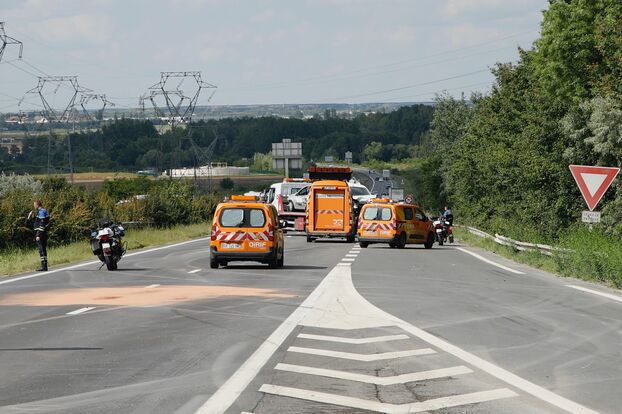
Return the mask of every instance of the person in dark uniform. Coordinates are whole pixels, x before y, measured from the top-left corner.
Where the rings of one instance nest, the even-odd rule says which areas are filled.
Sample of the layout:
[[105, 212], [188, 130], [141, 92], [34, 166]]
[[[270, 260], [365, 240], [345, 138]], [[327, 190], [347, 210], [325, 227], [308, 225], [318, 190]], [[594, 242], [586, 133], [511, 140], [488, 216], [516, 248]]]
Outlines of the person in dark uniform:
[[36, 271], [48, 271], [47, 251], [48, 231], [50, 219], [48, 211], [43, 206], [41, 200], [36, 199], [33, 204], [36, 211], [29, 213], [29, 218], [34, 216], [34, 223], [35, 239], [37, 243], [40, 255], [41, 265]]
[[451, 209], [447, 206], [445, 206], [442, 214], [446, 221], [447, 220], [450, 224], [451, 225], [453, 225], [453, 214]]

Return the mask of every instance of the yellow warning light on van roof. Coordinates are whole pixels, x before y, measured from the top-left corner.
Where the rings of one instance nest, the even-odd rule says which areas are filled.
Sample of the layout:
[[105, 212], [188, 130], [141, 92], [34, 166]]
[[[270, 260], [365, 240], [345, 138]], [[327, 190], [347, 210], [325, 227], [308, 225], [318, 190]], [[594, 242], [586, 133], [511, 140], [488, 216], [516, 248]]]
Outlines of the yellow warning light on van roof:
[[231, 197], [231, 201], [257, 201], [258, 199], [258, 197], [257, 196], [247, 195], [249, 196], [243, 195], [232, 195]]
[[371, 203], [392, 203], [393, 201], [392, 199], [388, 198], [375, 198], [370, 200]]

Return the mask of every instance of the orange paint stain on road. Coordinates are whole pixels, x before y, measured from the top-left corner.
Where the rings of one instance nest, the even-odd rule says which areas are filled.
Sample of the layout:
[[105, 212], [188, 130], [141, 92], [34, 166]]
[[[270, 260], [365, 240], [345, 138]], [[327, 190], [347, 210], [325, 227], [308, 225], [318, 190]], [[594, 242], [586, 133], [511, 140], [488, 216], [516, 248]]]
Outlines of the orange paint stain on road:
[[156, 288], [148, 288], [135, 286], [129, 287], [111, 287], [89, 288], [60, 289], [5, 295], [0, 297], [0, 305], [45, 306], [84, 305], [146, 306], [160, 305], [205, 299], [228, 297], [255, 297], [278, 298], [289, 298], [297, 296], [272, 289], [268, 289], [228, 286], [182, 285], [163, 285]]

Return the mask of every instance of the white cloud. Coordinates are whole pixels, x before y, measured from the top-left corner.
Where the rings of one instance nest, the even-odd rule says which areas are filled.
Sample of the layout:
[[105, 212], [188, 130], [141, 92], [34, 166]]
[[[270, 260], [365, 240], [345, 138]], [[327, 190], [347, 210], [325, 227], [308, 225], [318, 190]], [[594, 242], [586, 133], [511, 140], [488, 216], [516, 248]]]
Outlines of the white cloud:
[[441, 13], [446, 16], [451, 17], [465, 12], [469, 12], [481, 9], [497, 8], [508, 4], [508, 0], [447, 0], [441, 9]]
[[452, 26], [444, 30], [444, 36], [452, 47], [457, 47], [468, 46], [478, 44], [498, 38], [503, 36], [503, 33], [498, 29], [476, 26], [471, 23], [465, 23], [453, 26]]
[[418, 30], [413, 26], [408, 26], [404, 25], [398, 27], [394, 29], [389, 30], [383, 33], [383, 37], [390, 43], [397, 45], [407, 45], [412, 43], [417, 39]]
[[111, 37], [112, 25], [107, 17], [99, 15], [85, 14], [73, 16], [53, 18], [44, 20], [29, 24], [29, 29], [40, 38], [50, 42], [85, 41], [89, 43], [103, 43]]
[[265, 10], [251, 17], [251, 21], [256, 22], [265, 22], [270, 21], [274, 19], [277, 13], [273, 10]]

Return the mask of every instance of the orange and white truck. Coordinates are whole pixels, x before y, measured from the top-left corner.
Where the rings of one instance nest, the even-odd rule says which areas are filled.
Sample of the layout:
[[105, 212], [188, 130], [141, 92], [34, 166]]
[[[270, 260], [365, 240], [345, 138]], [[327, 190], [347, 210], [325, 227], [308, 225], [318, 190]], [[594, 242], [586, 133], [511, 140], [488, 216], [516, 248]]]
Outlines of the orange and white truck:
[[340, 167], [313, 167], [309, 170], [310, 178], [331, 176], [337, 179], [314, 181], [310, 187], [307, 205], [307, 220], [306, 225], [307, 243], [323, 237], [343, 237], [349, 242], [354, 242], [357, 230], [357, 217], [358, 211], [355, 211], [351, 190], [347, 181], [351, 176], [351, 169]]

